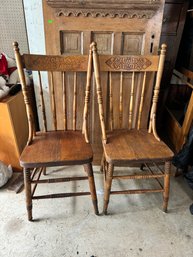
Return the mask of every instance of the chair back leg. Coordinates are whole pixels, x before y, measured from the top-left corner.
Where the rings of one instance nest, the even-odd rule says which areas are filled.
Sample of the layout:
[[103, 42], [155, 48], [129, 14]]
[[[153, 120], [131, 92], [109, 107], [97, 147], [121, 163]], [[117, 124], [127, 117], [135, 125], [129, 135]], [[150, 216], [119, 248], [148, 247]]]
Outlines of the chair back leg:
[[84, 169], [88, 176], [90, 191], [92, 200], [95, 213], [97, 215], [99, 214], [98, 207], [97, 197], [96, 192], [95, 183], [93, 173], [92, 164], [90, 163], [86, 164], [84, 164]]
[[111, 188], [112, 183], [113, 175], [114, 166], [111, 164], [108, 165], [108, 169], [109, 170], [105, 171], [106, 174], [105, 178], [106, 176], [105, 180], [106, 180], [104, 184], [104, 203], [103, 212], [106, 216], [107, 214], [107, 210], [110, 196]]
[[171, 165], [171, 162], [167, 161], [169, 162], [165, 162], [165, 169], [164, 184], [163, 200], [163, 211], [166, 212], [167, 212], [168, 202], [169, 198], [170, 182]]
[[32, 204], [31, 187], [31, 176], [30, 169], [28, 169], [24, 168], [23, 173], [24, 171], [24, 183], [25, 187], [26, 201], [26, 205], [28, 217], [29, 222], [30, 221], [32, 221]]

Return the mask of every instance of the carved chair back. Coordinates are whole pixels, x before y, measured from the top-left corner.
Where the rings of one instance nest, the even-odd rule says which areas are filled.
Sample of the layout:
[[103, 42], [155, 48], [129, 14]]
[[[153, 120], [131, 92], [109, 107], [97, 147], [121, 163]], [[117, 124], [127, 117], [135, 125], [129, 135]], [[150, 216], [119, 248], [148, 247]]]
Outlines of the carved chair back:
[[[48, 131], [47, 118], [45, 107], [44, 90], [42, 89], [47, 86], [43, 84], [42, 73], [47, 71], [50, 84], [49, 88], [51, 112], [52, 116], [52, 128], [48, 130], [58, 130], [62, 129], [67, 130], [82, 130], [85, 136], [86, 143], [88, 140], [88, 129], [87, 122], [89, 102], [92, 65], [92, 61], [91, 50], [89, 56], [84, 55], [64, 56], [43, 55], [25, 54], [21, 55], [19, 51], [18, 44], [16, 41], [14, 45], [15, 54], [18, 70], [22, 86], [22, 89], [26, 106], [29, 125], [29, 137], [28, 144], [32, 141], [35, 130], [33, 115], [28, 87], [26, 84], [24, 73], [24, 67], [28, 70], [35, 71], [38, 73], [39, 87], [39, 97], [41, 105], [41, 115], [43, 122], [43, 130], [44, 132]], [[56, 98], [61, 97], [63, 105], [59, 107], [55, 99], [55, 87], [60, 87], [61, 95]], [[72, 90], [66, 87], [66, 80], [71, 81], [70, 86], [74, 89]], [[60, 78], [60, 84], [55, 84], [56, 78]], [[86, 100], [83, 103], [82, 98]], [[82, 96], [81, 100], [78, 96]]]
[[[124, 55], [98, 55], [96, 43], [92, 43], [93, 56], [93, 60], [98, 100], [100, 120], [101, 124], [103, 141], [107, 142], [106, 130], [127, 129], [148, 129], [149, 133], [153, 132], [154, 136], [159, 140], [156, 130], [156, 111], [161, 80], [165, 58], [166, 44], [162, 44], [160, 56], [156, 55], [143, 56], [143, 55], [130, 56]], [[100, 76], [101, 72], [108, 72], [108, 84], [102, 82]], [[104, 96], [106, 99], [106, 106], [103, 106], [103, 102]]]

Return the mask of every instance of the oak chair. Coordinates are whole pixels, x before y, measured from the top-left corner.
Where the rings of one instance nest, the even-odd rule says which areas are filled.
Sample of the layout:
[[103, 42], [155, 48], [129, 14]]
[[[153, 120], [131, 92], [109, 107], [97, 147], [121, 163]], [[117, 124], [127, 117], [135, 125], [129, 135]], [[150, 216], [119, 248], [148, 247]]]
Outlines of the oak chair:
[[[166, 50], [166, 45], [162, 44], [160, 56], [144, 56], [140, 55], [136, 56], [119, 55], [98, 55], [96, 42], [92, 44], [93, 56], [93, 61], [98, 102], [100, 122], [102, 131], [103, 154], [102, 167], [104, 174], [104, 207], [103, 211], [106, 215], [109, 201], [110, 194], [133, 194], [159, 192], [163, 192], [163, 211], [166, 212], [168, 203], [170, 175], [172, 152], [160, 139], [156, 131], [156, 110]], [[152, 179], [153, 177], [158, 181], [159, 188], [151, 189], [139, 189], [129, 190], [111, 191], [112, 179]], [[138, 163], [141, 167], [146, 167], [148, 174], [144, 173], [136, 175], [116, 175], [114, 168], [124, 166], [136, 166]], [[108, 72], [108, 80], [105, 82], [100, 79], [100, 72]], [[160, 167], [159, 163], [164, 163], [165, 167], [164, 172]], [[164, 185], [158, 180], [164, 177]], [[105, 101], [107, 105], [103, 106], [104, 97], [106, 97]], [[155, 86], [152, 84], [155, 80]], [[126, 98], [128, 100], [122, 101]]]
[[[44, 55], [20, 54], [17, 41], [14, 44], [15, 55], [25, 103], [27, 112], [29, 131], [29, 136], [27, 144], [20, 158], [20, 164], [23, 168], [26, 198], [26, 203], [28, 215], [28, 220], [32, 221], [32, 200], [37, 199], [55, 198], [91, 195], [95, 213], [98, 214], [97, 198], [93, 174], [92, 165], [93, 154], [91, 146], [89, 142], [87, 118], [88, 118], [91, 75], [92, 69], [92, 61], [91, 50], [88, 56], [84, 55], [68, 56], [54, 56]], [[41, 112], [43, 123], [43, 131], [35, 131], [33, 115], [28, 87], [26, 84], [23, 68], [37, 72], [39, 80], [39, 94], [41, 105]], [[35, 191], [38, 184], [74, 181], [88, 180], [90, 189], [90, 192], [80, 192], [64, 193], [44, 195], [35, 195]], [[46, 167], [62, 166], [65, 165], [83, 165], [87, 176], [75, 176], [59, 178], [41, 179], [41, 174], [45, 172]], [[46, 71], [50, 80], [50, 96], [52, 119], [52, 128], [48, 130], [47, 116], [44, 97], [42, 73]], [[61, 87], [62, 91], [61, 96], [63, 100], [63, 117], [57, 117], [57, 104], [55, 100], [55, 92], [57, 87]], [[72, 78], [73, 95], [69, 96], [65, 81]], [[81, 89], [86, 101], [82, 101], [82, 109], [81, 102], [78, 98], [78, 93]], [[61, 77], [61, 84], [54, 84], [55, 76]], [[84, 77], [85, 83], [84, 88], [81, 82]], [[79, 108], [77, 106], [79, 100]], [[32, 183], [34, 186], [32, 190]]]

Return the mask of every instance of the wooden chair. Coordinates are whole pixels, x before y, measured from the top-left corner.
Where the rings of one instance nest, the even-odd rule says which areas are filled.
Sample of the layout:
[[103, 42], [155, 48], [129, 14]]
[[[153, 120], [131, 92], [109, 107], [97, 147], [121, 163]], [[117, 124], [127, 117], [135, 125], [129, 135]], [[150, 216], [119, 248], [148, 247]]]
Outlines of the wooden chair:
[[[26, 197], [26, 201], [28, 216], [28, 220], [32, 221], [32, 199], [56, 198], [78, 196], [91, 195], [95, 213], [98, 214], [97, 196], [96, 193], [92, 167], [93, 152], [89, 143], [87, 118], [88, 118], [90, 87], [92, 64], [91, 50], [89, 56], [82, 55], [70, 56], [54, 56], [44, 55], [20, 54], [17, 41], [14, 44], [15, 55], [25, 103], [27, 112], [29, 128], [29, 136], [27, 144], [20, 158], [20, 164], [24, 169], [24, 178]], [[37, 71], [39, 79], [39, 90], [43, 121], [43, 131], [35, 131], [33, 115], [28, 87], [26, 84], [23, 69], [25, 68], [28, 70]], [[90, 192], [83, 192], [63, 193], [47, 195], [41, 195], [35, 196], [34, 194], [38, 183], [50, 183], [87, 180], [89, 181]], [[63, 165], [83, 165], [87, 176], [83, 176], [43, 179], [39, 178], [46, 167], [55, 166], [60, 166]], [[47, 124], [42, 77], [42, 72], [47, 71], [50, 79], [50, 98], [52, 110], [53, 129], [48, 131]], [[55, 76], [60, 76], [61, 80], [61, 85], [56, 86], [62, 88], [63, 92], [61, 96], [63, 100], [63, 117], [57, 117], [57, 104], [55, 98], [56, 85], [54, 83]], [[78, 90], [85, 90], [85, 103], [82, 102], [83, 109], [79, 101], [79, 109], [84, 111], [82, 115], [78, 119], [78, 115], [82, 112], [77, 112]], [[72, 76], [73, 83], [72, 87], [74, 90], [72, 96], [68, 96], [65, 81], [66, 76]], [[82, 73], [85, 79], [86, 88], [80, 82]], [[34, 184], [34, 188], [32, 190], [32, 184]], [[80, 124], [83, 119], [83, 125]], [[79, 85], [77, 82], [79, 77]], [[63, 125], [61, 127], [61, 119]], [[87, 72], [87, 78], [85, 76]], [[69, 100], [71, 97], [71, 103]]]
[[[162, 45], [160, 56], [152, 56], [102, 55], [98, 56], [96, 43], [92, 43], [93, 57], [93, 61], [98, 101], [100, 121], [102, 132], [102, 140], [104, 152], [103, 159], [104, 179], [104, 214], [107, 214], [107, 210], [110, 194], [134, 194], [156, 192], [163, 192], [163, 211], [166, 212], [168, 203], [171, 160], [173, 153], [159, 138], [156, 131], [156, 110], [161, 79], [164, 63], [166, 49], [166, 45]], [[155, 177], [159, 184], [159, 188], [153, 189], [142, 189], [115, 191], [111, 191], [112, 179], [151, 179]], [[114, 166], [131, 166], [139, 164], [148, 169], [148, 174], [130, 175], [114, 175]], [[101, 81], [100, 76], [101, 72], [108, 72], [108, 81]], [[163, 172], [157, 164], [162, 162], [165, 163], [165, 169]], [[106, 97], [107, 106], [103, 106], [103, 98]], [[164, 178], [164, 186], [160, 183], [159, 178]], [[159, 172], [155, 172], [151, 164], [153, 164]], [[153, 88], [153, 83], [156, 72], [155, 87]], [[153, 90], [153, 99], [151, 105], [152, 91]]]

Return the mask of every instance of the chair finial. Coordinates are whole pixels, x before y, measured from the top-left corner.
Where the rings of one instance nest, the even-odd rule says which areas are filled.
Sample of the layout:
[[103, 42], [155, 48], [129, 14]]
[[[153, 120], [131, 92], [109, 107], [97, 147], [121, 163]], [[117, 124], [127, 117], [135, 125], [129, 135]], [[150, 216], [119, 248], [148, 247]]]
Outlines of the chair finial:
[[97, 43], [96, 42], [92, 42], [90, 45], [90, 49], [94, 51], [98, 50], [97, 49]]
[[18, 51], [17, 52], [19, 51], [18, 42], [14, 41], [16, 42], [13, 42], [14, 51]]
[[167, 47], [167, 46], [164, 42], [161, 46], [161, 54], [164, 54], [165, 55]]

